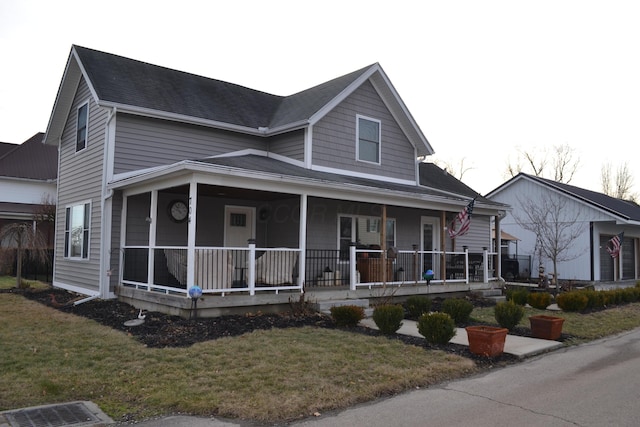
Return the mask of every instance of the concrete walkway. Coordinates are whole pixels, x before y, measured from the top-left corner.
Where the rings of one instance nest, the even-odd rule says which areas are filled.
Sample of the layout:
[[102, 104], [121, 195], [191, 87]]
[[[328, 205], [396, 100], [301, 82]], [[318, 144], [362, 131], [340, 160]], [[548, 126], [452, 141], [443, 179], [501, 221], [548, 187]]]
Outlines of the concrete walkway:
[[[505, 342], [504, 352], [523, 358], [528, 357], [549, 351], [563, 346], [561, 342], [513, 335], [507, 335]], [[405, 319], [402, 326], [396, 333], [423, 338], [418, 331], [417, 322]], [[469, 346], [466, 330], [463, 328], [456, 328], [456, 335], [449, 341], [451, 343]], [[374, 329], [378, 329], [372, 318], [366, 318], [359, 323], [364, 326]]]

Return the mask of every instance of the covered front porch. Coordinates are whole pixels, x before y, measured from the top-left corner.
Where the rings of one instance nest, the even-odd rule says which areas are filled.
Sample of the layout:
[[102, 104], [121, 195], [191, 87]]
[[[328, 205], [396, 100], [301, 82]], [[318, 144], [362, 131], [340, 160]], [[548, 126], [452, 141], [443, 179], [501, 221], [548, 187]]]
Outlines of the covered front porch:
[[367, 182], [351, 185], [341, 183], [300, 181], [287, 182], [279, 176], [277, 186], [271, 181], [236, 173], [231, 177], [214, 174], [182, 171], [131, 182], [124, 180], [113, 188], [121, 193], [122, 207], [119, 243], [118, 276], [113, 291], [119, 298], [131, 300], [134, 305], [160, 311], [162, 305], [180, 310], [190, 305], [189, 290], [195, 286], [199, 287], [207, 304], [221, 308], [247, 304], [261, 306], [284, 295], [288, 298], [305, 293], [305, 297], [327, 298], [331, 290], [347, 298], [396, 289], [400, 292], [426, 293], [438, 286], [449, 289], [469, 290], [472, 284], [488, 284], [499, 278], [499, 259], [496, 251], [490, 249], [489, 223], [490, 213], [483, 213], [480, 206], [476, 229], [471, 237], [457, 243], [446, 236], [446, 224], [469, 200], [463, 196], [453, 197], [420, 186], [394, 185], [383, 191]]

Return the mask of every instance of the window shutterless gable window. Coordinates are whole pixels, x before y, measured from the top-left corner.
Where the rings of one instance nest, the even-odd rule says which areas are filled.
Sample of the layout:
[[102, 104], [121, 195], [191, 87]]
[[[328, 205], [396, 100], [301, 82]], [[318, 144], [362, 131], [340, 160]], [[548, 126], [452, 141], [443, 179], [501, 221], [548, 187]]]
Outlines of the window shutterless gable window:
[[65, 223], [64, 258], [88, 259], [89, 255], [89, 241], [90, 219], [90, 213], [91, 207], [89, 202], [66, 207]]
[[83, 150], [87, 146], [88, 124], [88, 116], [89, 112], [88, 110], [89, 106], [88, 102], [80, 106], [77, 111], [76, 141], [76, 152]]
[[380, 164], [381, 142], [381, 123], [380, 121], [357, 115], [357, 138], [356, 153], [358, 161], [362, 161]]

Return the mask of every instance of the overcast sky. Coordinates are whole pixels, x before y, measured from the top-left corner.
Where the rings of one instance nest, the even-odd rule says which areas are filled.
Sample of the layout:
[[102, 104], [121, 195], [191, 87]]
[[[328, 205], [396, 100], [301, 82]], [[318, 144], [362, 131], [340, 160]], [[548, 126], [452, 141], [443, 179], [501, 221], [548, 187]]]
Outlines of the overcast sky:
[[640, 1], [382, 1], [328, 0], [317, 2], [300, 0], [150, 1], [0, 0], [0, 142], [20, 143], [40, 131], [45, 131], [72, 43], [249, 87], [278, 95], [289, 95], [378, 61], [442, 161], [458, 165], [463, 158], [468, 170], [462, 180], [483, 195], [504, 182], [507, 162], [515, 163], [519, 149], [538, 154], [555, 145], [569, 144], [582, 165], [572, 184], [600, 192], [600, 166], [608, 161], [616, 168], [627, 160], [631, 168], [640, 138]]

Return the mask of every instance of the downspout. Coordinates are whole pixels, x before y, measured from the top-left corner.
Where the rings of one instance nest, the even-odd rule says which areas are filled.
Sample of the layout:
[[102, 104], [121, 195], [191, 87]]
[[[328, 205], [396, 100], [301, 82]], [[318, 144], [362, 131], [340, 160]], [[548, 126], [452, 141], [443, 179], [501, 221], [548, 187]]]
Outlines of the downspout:
[[98, 295], [94, 295], [74, 302], [73, 305], [76, 306], [93, 300], [98, 298], [100, 296]]
[[[103, 152], [103, 169], [101, 203], [102, 217], [100, 234], [101, 236], [101, 248], [99, 290], [99, 294], [104, 298], [108, 298], [111, 278], [110, 262], [111, 260], [110, 254], [111, 242], [110, 230], [111, 214], [106, 214], [105, 206], [114, 193], [112, 189], [107, 189], [107, 182], [109, 178], [108, 169], [112, 167], [109, 154], [110, 152], [109, 148], [110, 136], [109, 128], [112, 120], [117, 112], [116, 107], [113, 107], [109, 113], [105, 125], [105, 140]], [[90, 300], [89, 298], [80, 301], [84, 302]]]

